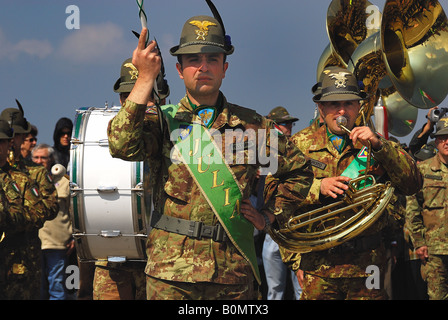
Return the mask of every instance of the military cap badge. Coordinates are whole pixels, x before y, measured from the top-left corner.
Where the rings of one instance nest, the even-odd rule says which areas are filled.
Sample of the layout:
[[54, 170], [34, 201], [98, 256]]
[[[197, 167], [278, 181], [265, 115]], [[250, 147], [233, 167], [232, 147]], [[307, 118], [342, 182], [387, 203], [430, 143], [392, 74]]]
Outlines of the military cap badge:
[[195, 26], [198, 27], [198, 30], [195, 30], [195, 32], [197, 36], [196, 40], [200, 40], [205, 41], [208, 34], [209, 29], [207, 28], [210, 26], [216, 26], [218, 25], [214, 23], [206, 20], [205, 21], [193, 20], [194, 21], [190, 21], [190, 24]]

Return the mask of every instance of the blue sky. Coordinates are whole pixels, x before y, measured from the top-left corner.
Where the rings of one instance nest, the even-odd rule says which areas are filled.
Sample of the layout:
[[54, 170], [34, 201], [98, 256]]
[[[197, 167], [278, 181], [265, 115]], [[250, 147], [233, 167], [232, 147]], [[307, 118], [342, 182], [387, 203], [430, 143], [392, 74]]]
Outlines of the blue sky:
[[[119, 103], [117, 94], [111, 88], [118, 77], [122, 61], [130, 56], [138, 41], [130, 30], [141, 31], [136, 0], [25, 0], [19, 1], [1, 0], [0, 19], [0, 85], [1, 91], [0, 108], [15, 107], [15, 98], [23, 104], [26, 118], [39, 128], [38, 142], [54, 143], [52, 137], [55, 124], [60, 117], [74, 118], [78, 107], [103, 107], [106, 102], [110, 105]], [[316, 81], [316, 69], [318, 60], [329, 41], [326, 31], [326, 15], [330, 0], [299, 1], [295, 0], [213, 0], [222, 15], [227, 31], [231, 36], [235, 52], [228, 60], [230, 65], [222, 89], [230, 102], [255, 109], [264, 116], [275, 106], [282, 105], [300, 120], [294, 128], [294, 132], [306, 127], [313, 116], [315, 107], [310, 89]], [[185, 21], [193, 15], [211, 14], [204, 0], [145, 0], [145, 7], [148, 16], [151, 35], [157, 38], [164, 59], [168, 81], [171, 89], [170, 102], [177, 103], [185, 94], [184, 86], [175, 69], [175, 59], [169, 55], [168, 50], [178, 43], [181, 29]], [[80, 29], [70, 30], [66, 28], [66, 7], [74, 4], [80, 9]], [[415, 130], [423, 124], [426, 110], [420, 110], [417, 123], [413, 132], [399, 140], [407, 143]], [[382, 10], [384, 0], [370, 1]], [[442, 0], [441, 5], [448, 10], [448, 0]], [[441, 106], [447, 106], [446, 99]]]

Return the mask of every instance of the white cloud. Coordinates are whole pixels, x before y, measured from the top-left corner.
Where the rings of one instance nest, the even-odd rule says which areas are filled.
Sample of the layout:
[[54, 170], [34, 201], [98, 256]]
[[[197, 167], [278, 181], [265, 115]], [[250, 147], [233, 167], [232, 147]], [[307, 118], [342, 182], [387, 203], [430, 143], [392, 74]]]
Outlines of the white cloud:
[[33, 57], [37, 57], [41, 59], [45, 58], [50, 55], [53, 51], [53, 47], [48, 40], [26, 39], [20, 41], [16, 43], [13, 43], [9, 41], [3, 31], [0, 28], [0, 59], [16, 60], [21, 54], [25, 54]]
[[126, 43], [124, 31], [120, 26], [112, 23], [103, 23], [94, 25], [82, 24], [80, 29], [76, 30], [71, 30], [69, 35], [62, 41], [56, 53], [58, 58], [74, 63], [99, 63], [119, 60], [126, 56], [131, 55], [136, 43]]

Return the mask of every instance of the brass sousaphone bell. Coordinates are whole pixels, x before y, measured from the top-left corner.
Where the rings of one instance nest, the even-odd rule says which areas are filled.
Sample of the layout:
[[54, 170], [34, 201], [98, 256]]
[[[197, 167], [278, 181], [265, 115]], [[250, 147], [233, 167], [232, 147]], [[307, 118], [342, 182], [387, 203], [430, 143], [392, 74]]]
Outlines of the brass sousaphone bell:
[[430, 0], [411, 1], [387, 0], [384, 7], [381, 24], [381, 29], [361, 43], [354, 52], [347, 67], [358, 79], [362, 79], [366, 90], [373, 97], [367, 104], [365, 114], [369, 118], [376, 102], [381, 96], [388, 113], [388, 124], [389, 132], [397, 136], [405, 136], [413, 130], [418, 114], [418, 108], [427, 109], [436, 106], [442, 102], [448, 93], [448, 45], [447, 18], [439, 2]]
[[[429, 108], [438, 104], [445, 98], [448, 90], [448, 56], [447, 19], [438, 1], [421, 1], [387, 0], [382, 14], [381, 29], [368, 36], [360, 19], [364, 19], [366, 15], [359, 14], [371, 3], [363, 0], [357, 1], [333, 0], [329, 8], [329, 15], [332, 19], [327, 19], [327, 28], [331, 42], [321, 58], [318, 67], [318, 77], [325, 67], [332, 65], [346, 66], [358, 79], [363, 81], [365, 90], [372, 98], [364, 104], [356, 124], [371, 125], [370, 119], [375, 105], [380, 97], [388, 109], [393, 105], [395, 109], [388, 110], [391, 133], [401, 136], [410, 133], [409, 128], [397, 127], [394, 122], [402, 122], [417, 115], [417, 108]], [[280, 245], [289, 251], [302, 253], [329, 249], [356, 237], [378, 220], [392, 198], [394, 189], [389, 182], [379, 183], [373, 175], [368, 173], [368, 164], [364, 173], [349, 182], [349, 188], [342, 198], [325, 205], [316, 205], [315, 209], [304, 213], [300, 211], [277, 229], [270, 229], [270, 236]], [[345, 125], [340, 123], [341, 129]]]

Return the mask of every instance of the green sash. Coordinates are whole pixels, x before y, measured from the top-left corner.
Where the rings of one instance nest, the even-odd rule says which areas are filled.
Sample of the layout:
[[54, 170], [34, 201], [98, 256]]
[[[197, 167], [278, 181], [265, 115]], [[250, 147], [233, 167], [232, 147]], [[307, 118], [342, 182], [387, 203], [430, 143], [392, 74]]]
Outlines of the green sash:
[[[341, 175], [341, 176], [345, 176], [353, 179], [359, 176], [360, 176], [360, 172], [361, 170], [365, 170], [367, 168], [368, 148], [364, 146], [355, 158], [344, 171]], [[375, 162], [372, 156], [371, 160], [371, 164], [372, 166]], [[366, 187], [372, 184], [371, 181], [366, 183]]]
[[240, 214], [240, 205], [242, 198], [242, 192], [236, 178], [231, 170], [207, 129], [198, 123], [183, 123], [174, 118], [180, 105], [167, 105], [161, 107], [169, 126], [169, 132], [178, 140], [174, 143], [175, 151], [174, 158], [178, 157], [181, 162], [185, 164], [194, 180], [204, 196], [232, 242], [242, 255], [250, 264], [258, 282], [261, 283], [260, 273], [258, 268], [253, 235], [254, 226]]

